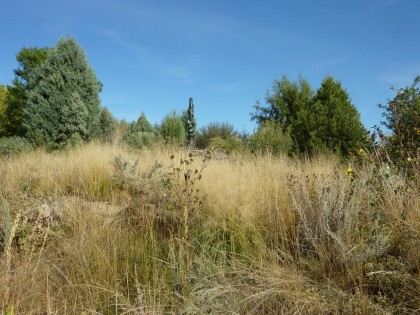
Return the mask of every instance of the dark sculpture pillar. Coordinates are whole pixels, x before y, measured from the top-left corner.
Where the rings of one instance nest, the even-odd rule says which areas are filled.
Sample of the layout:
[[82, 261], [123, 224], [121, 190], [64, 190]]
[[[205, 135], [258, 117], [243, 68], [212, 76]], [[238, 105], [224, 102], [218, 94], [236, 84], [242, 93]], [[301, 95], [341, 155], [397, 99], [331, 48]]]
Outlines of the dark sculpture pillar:
[[187, 128], [187, 145], [189, 149], [192, 149], [194, 146], [195, 130], [194, 111], [194, 105], [193, 100], [190, 96], [189, 101], [188, 115]]

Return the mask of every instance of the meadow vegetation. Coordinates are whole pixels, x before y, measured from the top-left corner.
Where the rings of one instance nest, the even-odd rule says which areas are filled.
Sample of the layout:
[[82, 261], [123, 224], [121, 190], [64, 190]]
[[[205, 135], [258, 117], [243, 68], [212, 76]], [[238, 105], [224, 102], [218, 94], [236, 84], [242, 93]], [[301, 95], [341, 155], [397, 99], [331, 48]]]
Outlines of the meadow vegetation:
[[384, 122], [370, 135], [360, 121], [360, 115], [340, 81], [328, 75], [315, 91], [302, 76], [296, 83], [284, 77], [275, 81], [263, 104], [257, 102], [250, 117], [258, 123], [252, 134], [240, 133], [231, 124], [215, 122], [198, 129], [191, 97], [187, 111], [172, 111], [160, 122], [152, 126], [143, 112], [134, 122], [117, 121], [101, 102], [99, 96], [102, 86], [74, 38], [66, 38], [50, 48], [23, 48], [17, 55], [18, 66], [11, 86], [0, 86], [0, 314], [186, 314], [420, 314], [420, 76], [410, 86], [395, 90], [395, 97], [382, 106]]
[[419, 164], [413, 165], [414, 179], [408, 180], [390, 164], [384, 164], [374, 152], [364, 152], [344, 163], [332, 154], [303, 158], [266, 155], [236, 154], [227, 159], [212, 159], [210, 155], [192, 156], [186, 151], [158, 145], [138, 152], [122, 146], [92, 143], [63, 151], [46, 152], [40, 149], [1, 159], [0, 167], [1, 245], [1, 288], [3, 314], [413, 314], [420, 310], [420, 217]]

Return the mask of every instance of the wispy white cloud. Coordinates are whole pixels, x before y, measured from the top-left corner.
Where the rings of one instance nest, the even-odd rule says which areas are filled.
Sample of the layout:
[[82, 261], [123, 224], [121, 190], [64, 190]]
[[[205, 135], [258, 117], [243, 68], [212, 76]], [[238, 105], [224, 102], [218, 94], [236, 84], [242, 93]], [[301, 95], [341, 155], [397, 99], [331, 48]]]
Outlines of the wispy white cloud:
[[406, 86], [412, 83], [416, 76], [420, 75], [420, 60], [416, 61], [416, 62], [404, 65], [398, 65], [393, 67], [379, 76], [379, 80], [384, 83], [393, 87], [398, 88]]
[[158, 57], [154, 54], [151, 53], [145, 48], [133, 41], [128, 40], [118, 31], [114, 29], [95, 29], [96, 32], [106, 37], [113, 42], [134, 54], [136, 57], [138, 63], [151, 75], [159, 77], [162, 76], [172, 78], [179, 81], [177, 83], [187, 84], [194, 81], [194, 66], [193, 61], [189, 63], [186, 63], [170, 61]]
[[334, 57], [327, 59], [321, 60], [317, 62], [312, 65], [312, 69], [315, 71], [326, 70], [331, 67], [343, 64], [345, 64], [352, 61], [353, 57], [351, 56], [345, 56], [343, 57]]
[[230, 84], [214, 84], [209, 87], [213, 90], [220, 92], [228, 92], [233, 91], [236, 87], [236, 85]]
[[384, 1], [383, 1], [382, 5], [385, 7], [387, 7], [403, 2], [403, 0], [386, 0]]
[[175, 65], [174, 64], [170, 65], [161, 67], [158, 67], [160, 71], [167, 74], [172, 77], [183, 80], [190, 80], [193, 76], [193, 71], [186, 66], [184, 65]]
[[237, 37], [236, 28], [236, 24], [233, 20], [223, 16], [214, 15], [200, 16], [195, 15], [191, 12], [189, 12], [190, 17], [185, 21], [188, 36], [195, 38], [202, 38], [210, 36], [223, 37], [228, 38], [232, 38]]
[[203, 8], [199, 2], [192, 6], [179, 5], [177, 2], [167, 2], [164, 6], [146, 2], [141, 2], [137, 5], [133, 6], [129, 6], [121, 2], [113, 2], [109, 8], [101, 8], [108, 16], [125, 16], [125, 22], [134, 24], [138, 27], [143, 27], [147, 29], [151, 29], [168, 34], [176, 33], [179, 36], [192, 37], [198, 39], [213, 36], [233, 37], [236, 33], [235, 22], [232, 18], [221, 14], [217, 11], [212, 11], [207, 7]]

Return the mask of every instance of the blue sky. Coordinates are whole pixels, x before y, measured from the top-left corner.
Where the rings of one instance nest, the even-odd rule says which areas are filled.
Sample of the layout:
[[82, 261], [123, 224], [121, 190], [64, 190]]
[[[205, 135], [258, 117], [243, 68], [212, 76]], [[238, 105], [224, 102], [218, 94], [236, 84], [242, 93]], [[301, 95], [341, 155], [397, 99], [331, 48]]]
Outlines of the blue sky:
[[16, 64], [15, 55], [23, 47], [55, 46], [60, 37], [73, 36], [84, 50], [90, 63], [104, 87], [101, 96], [103, 106], [107, 106], [116, 117], [134, 121], [143, 110], [152, 123], [158, 122], [173, 109], [180, 111], [187, 108], [189, 96], [194, 98], [195, 113], [200, 127], [215, 120], [231, 122], [239, 130], [253, 131], [255, 125], [249, 118], [257, 99], [263, 102], [267, 91], [271, 89], [274, 80], [286, 75], [289, 79], [297, 80], [301, 74], [308, 80], [314, 89], [318, 88], [323, 78], [328, 74], [341, 81], [361, 115], [363, 124], [369, 128], [381, 120], [381, 113], [377, 106], [393, 96], [390, 86], [401, 87], [410, 84], [420, 72], [420, 0], [297, 0], [291, 1], [275, 0], [246, 1], [230, 0], [179, 0], [175, 1], [97, 0], [4, 0], [0, 7], [0, 84], [10, 84]]

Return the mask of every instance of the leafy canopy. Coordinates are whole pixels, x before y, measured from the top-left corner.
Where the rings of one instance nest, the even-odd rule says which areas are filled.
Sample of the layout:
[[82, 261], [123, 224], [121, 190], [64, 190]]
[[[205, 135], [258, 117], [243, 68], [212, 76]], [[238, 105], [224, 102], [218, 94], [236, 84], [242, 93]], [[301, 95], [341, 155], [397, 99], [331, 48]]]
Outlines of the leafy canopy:
[[[385, 138], [390, 157], [396, 165], [408, 167], [414, 160], [418, 163], [420, 156], [420, 76], [417, 76], [411, 85], [400, 89], [393, 88], [396, 95], [393, 99], [389, 100], [387, 105], [379, 105], [380, 108], [384, 110], [383, 117], [386, 119], [380, 123], [391, 131], [391, 135]], [[383, 132], [378, 127], [382, 137], [384, 138]]]
[[5, 135], [5, 124], [6, 122], [5, 117], [6, 105], [7, 107], [6, 100], [8, 91], [6, 86], [4, 85], [0, 85], [0, 137], [1, 137]]
[[300, 76], [298, 83], [291, 81], [284, 75], [281, 80], [275, 80], [272, 90], [272, 94], [267, 93], [266, 100], [267, 106], [260, 105], [258, 101], [255, 107], [255, 113], [251, 114], [252, 119], [256, 121], [261, 126], [268, 121], [278, 123], [284, 133], [289, 132], [295, 143], [294, 149], [298, 151], [304, 151], [308, 149], [309, 131], [306, 124], [306, 117], [311, 105], [314, 94], [314, 92], [307, 80]]

